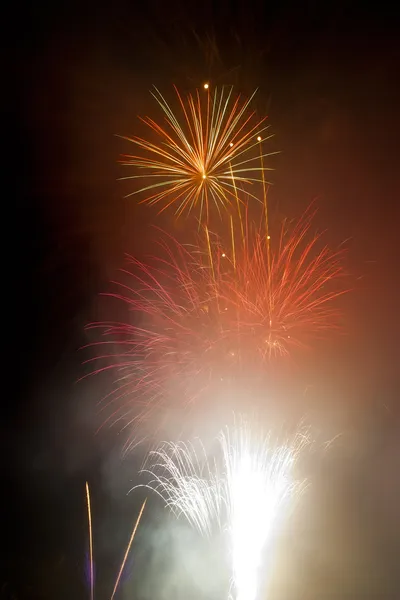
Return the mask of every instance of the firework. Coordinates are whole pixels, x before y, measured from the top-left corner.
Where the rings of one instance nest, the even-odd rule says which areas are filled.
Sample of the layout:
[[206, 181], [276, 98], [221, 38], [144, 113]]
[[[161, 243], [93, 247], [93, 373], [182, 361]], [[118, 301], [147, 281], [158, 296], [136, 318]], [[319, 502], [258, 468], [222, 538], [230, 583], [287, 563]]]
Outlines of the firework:
[[249, 192], [252, 184], [264, 181], [264, 158], [276, 153], [263, 153], [261, 142], [271, 138], [266, 133], [265, 118], [258, 120], [250, 105], [255, 93], [247, 101], [235, 96], [232, 88], [210, 90], [208, 83], [202, 91], [185, 97], [175, 88], [179, 109], [176, 113], [156, 88], [151, 92], [164, 114], [164, 121], [160, 124], [149, 117], [142, 119], [152, 133], [149, 139], [134, 136], [124, 138], [139, 147], [140, 155], [125, 155], [121, 161], [125, 166], [135, 167], [137, 173], [121, 179], [143, 180], [146, 184], [127, 195], [144, 194], [144, 202], [160, 206], [161, 211], [173, 205], [177, 216], [195, 210], [201, 221], [208, 220], [212, 204], [220, 213], [238, 202], [237, 189], [245, 189]]
[[178, 517], [182, 515], [203, 535], [210, 535], [214, 528], [227, 534], [233, 586], [235, 600], [255, 600], [259, 584], [259, 571], [266, 550], [270, 555], [274, 531], [287, 513], [294, 501], [305, 488], [305, 480], [296, 479], [295, 467], [302, 450], [310, 443], [307, 434], [298, 433], [290, 439], [280, 443], [271, 435], [265, 436], [251, 429], [248, 422], [241, 420], [232, 430], [226, 429], [219, 436], [219, 457], [209, 463], [204, 448], [200, 443], [200, 451], [193, 445], [169, 443], [150, 453], [149, 458], [151, 465], [144, 471], [152, 476], [147, 486], [162, 497], [166, 504]]
[[[90, 493], [89, 486], [86, 481], [86, 498], [88, 518], [89, 546], [89, 566], [90, 574], [89, 578], [90, 588], [90, 600], [94, 600], [94, 569], [93, 546], [92, 517]], [[122, 561], [114, 586], [110, 600], [113, 600], [117, 591], [124, 568], [138, 527], [147, 501], [147, 497], [143, 503], [137, 518]]]
[[291, 225], [283, 225], [277, 240], [245, 223], [235, 231], [233, 226], [226, 246], [206, 228], [198, 244], [185, 247], [166, 234], [160, 243], [161, 258], [152, 258], [146, 265], [133, 258], [128, 259], [132, 269], [124, 269], [114, 292], [109, 294], [123, 303], [133, 316], [131, 321], [93, 323], [90, 328], [100, 330], [104, 336], [92, 344], [102, 351], [87, 362], [96, 361], [96, 369], [91, 372], [112, 371], [115, 375], [114, 387], [102, 403], [102, 410], [111, 410], [106, 422], [123, 422], [128, 427], [135, 424], [142, 426], [156, 412], [161, 419], [165, 413], [182, 412], [182, 408], [193, 409], [207, 398], [216, 397], [220, 388], [243, 386], [270, 371], [270, 367], [279, 358], [291, 355], [296, 347], [309, 345], [312, 338], [321, 336], [340, 326], [340, 313], [334, 300], [346, 290], [341, 286], [343, 251], [333, 252], [320, 244], [319, 236], [310, 234], [313, 211], [307, 211], [300, 221]]
[[89, 578], [90, 582], [90, 599], [93, 600], [94, 598], [94, 573], [93, 550], [93, 545], [92, 524], [91, 507], [90, 492], [88, 483], [86, 481], [86, 495], [88, 518], [89, 542], [89, 562], [90, 574]]
[[256, 351], [263, 359], [289, 355], [296, 346], [307, 346], [311, 338], [323, 337], [328, 331], [340, 328], [341, 313], [334, 301], [348, 290], [343, 285], [343, 248], [333, 252], [327, 245], [321, 246], [320, 234], [311, 235], [311, 226], [315, 211], [310, 207], [297, 222], [284, 223], [276, 237], [270, 236], [268, 225], [251, 232], [247, 229], [241, 236], [238, 253], [233, 243], [230, 255], [224, 254], [232, 264], [232, 275], [226, 283], [220, 297], [230, 304], [236, 315], [242, 346]]
[[131, 547], [134, 538], [142, 516], [147, 500], [146, 498], [143, 503], [136, 521], [129, 541], [125, 552], [123, 560], [120, 567], [110, 600], [113, 600], [119, 585], [122, 573], [124, 569]]
[[[164, 415], [163, 408], [171, 412], [176, 408], [180, 408], [183, 400], [186, 407], [194, 406], [215, 381], [222, 379], [224, 373], [228, 374], [232, 358], [227, 335], [221, 327], [221, 317], [217, 304], [214, 279], [207, 255], [198, 246], [185, 247], [168, 236], [160, 244], [162, 258], [153, 259], [151, 267], [142, 263], [131, 257], [127, 258], [133, 270], [122, 270], [124, 281], [116, 282], [117, 290], [109, 295], [123, 302], [133, 314], [132, 322], [119, 322], [93, 323], [88, 328], [100, 330], [105, 338], [93, 344], [105, 352], [89, 360], [98, 364], [93, 373], [111, 370], [115, 375], [114, 385], [109, 395], [103, 399], [102, 411], [114, 407], [106, 422], [125, 421], [126, 426], [135, 425], [135, 433], [157, 409], [159, 415]], [[180, 399], [177, 407], [175, 399]]]
[[298, 497], [305, 487], [305, 480], [295, 480], [294, 468], [300, 452], [310, 442], [306, 434], [298, 434], [295, 439], [282, 444], [276, 443], [272, 435], [266, 437], [252, 433], [249, 427], [245, 425], [234, 431], [232, 436], [222, 434], [220, 439], [223, 452], [226, 476], [227, 502], [229, 509], [228, 519], [231, 545], [233, 579], [236, 600], [255, 600], [258, 588], [258, 572], [263, 560], [263, 551], [271, 552], [269, 545], [275, 530], [289, 506], [289, 502]]

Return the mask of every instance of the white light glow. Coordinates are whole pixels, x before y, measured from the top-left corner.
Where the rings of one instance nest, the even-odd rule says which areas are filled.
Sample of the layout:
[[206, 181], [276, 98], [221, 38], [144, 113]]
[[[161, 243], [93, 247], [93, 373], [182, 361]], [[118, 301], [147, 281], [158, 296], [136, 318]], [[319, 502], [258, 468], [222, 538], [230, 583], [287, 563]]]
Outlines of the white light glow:
[[277, 525], [286, 515], [292, 500], [297, 497], [304, 488], [304, 481], [295, 480], [293, 468], [303, 447], [309, 443], [308, 437], [298, 433], [292, 440], [276, 443], [271, 436], [256, 434], [245, 421], [241, 420], [232, 430], [226, 428], [219, 435], [220, 458], [211, 463], [207, 459], [204, 448], [200, 443], [200, 451], [192, 445], [167, 443], [149, 454], [153, 466], [145, 472], [152, 474], [152, 481], [146, 486], [157, 492], [178, 517], [182, 515], [203, 535], [210, 536], [215, 529], [228, 532], [228, 550], [232, 572], [232, 600], [256, 600], [259, 586], [259, 572], [263, 559], [263, 552], [267, 545], [272, 544]]

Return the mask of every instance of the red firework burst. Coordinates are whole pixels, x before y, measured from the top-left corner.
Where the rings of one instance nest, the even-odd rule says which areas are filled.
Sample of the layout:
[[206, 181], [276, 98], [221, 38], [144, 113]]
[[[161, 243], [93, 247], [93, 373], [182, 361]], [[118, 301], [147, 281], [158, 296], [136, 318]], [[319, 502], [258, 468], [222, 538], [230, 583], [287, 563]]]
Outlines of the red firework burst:
[[337, 285], [342, 274], [342, 250], [331, 252], [327, 246], [319, 247], [320, 235], [309, 236], [313, 212], [308, 210], [298, 223], [282, 227], [275, 244], [265, 232], [249, 233], [249, 227], [238, 236], [232, 226], [229, 250], [205, 227], [203, 240], [192, 246], [183, 246], [165, 233], [159, 244], [163, 258], [151, 257], [147, 265], [129, 256], [130, 268], [122, 270], [123, 275], [111, 296], [123, 302], [134, 315], [130, 322], [94, 322], [88, 328], [101, 330], [104, 338], [92, 344], [107, 350], [89, 361], [98, 361], [94, 373], [111, 370], [117, 374], [115, 384], [104, 405], [114, 407], [106, 421], [124, 420], [128, 424], [141, 424], [157, 411], [187, 408], [207, 397], [215, 397], [215, 387], [237, 381], [243, 373], [262, 373], [273, 358], [289, 355], [295, 346], [307, 345], [309, 340], [339, 326], [340, 312], [335, 305], [335, 299], [346, 291]]
[[122, 301], [133, 315], [130, 322], [107, 322], [93, 323], [87, 328], [100, 330], [105, 338], [90, 344], [107, 350], [87, 362], [97, 361], [98, 367], [92, 374], [112, 370], [117, 374], [112, 391], [105, 399], [104, 407], [116, 405], [106, 421], [112, 422], [121, 418], [126, 419], [128, 424], [142, 425], [154, 411], [167, 406], [171, 411], [173, 402], [192, 404], [209, 388], [217, 372], [221, 375], [230, 356], [226, 348], [230, 341], [222, 317], [217, 307], [216, 280], [213, 276], [211, 266], [207, 263], [208, 255], [197, 246], [185, 247], [165, 233], [165, 239], [158, 243], [164, 258], [151, 257], [147, 265], [128, 255], [127, 261], [131, 269], [123, 269], [121, 280], [113, 283], [117, 290], [107, 295]]

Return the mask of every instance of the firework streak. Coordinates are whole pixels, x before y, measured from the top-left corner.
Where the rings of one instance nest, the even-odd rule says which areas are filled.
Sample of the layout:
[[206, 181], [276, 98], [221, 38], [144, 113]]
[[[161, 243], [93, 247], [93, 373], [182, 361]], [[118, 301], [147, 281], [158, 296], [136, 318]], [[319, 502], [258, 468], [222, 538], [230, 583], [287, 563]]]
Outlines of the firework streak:
[[274, 533], [305, 487], [305, 480], [297, 480], [294, 471], [298, 459], [302, 452], [310, 443], [308, 435], [299, 432], [287, 440], [279, 442], [270, 435], [264, 436], [242, 419], [233, 428], [222, 431], [219, 437], [219, 456], [212, 461], [208, 460], [203, 445], [165, 443], [149, 455], [150, 465], [143, 471], [150, 475], [151, 480], [146, 486], [162, 497], [166, 505], [179, 517], [183, 515], [202, 535], [210, 536], [213, 530], [225, 531], [227, 535], [232, 575], [233, 599], [238, 600], [255, 600], [259, 585], [259, 569], [267, 552], [270, 557]]
[[[94, 566], [93, 543], [92, 515], [90, 493], [88, 481], [86, 484], [86, 496], [88, 519], [89, 547], [89, 569], [90, 573], [89, 577], [90, 593], [90, 600], [94, 600]], [[147, 502], [147, 497], [142, 505], [134, 526], [132, 533], [125, 551], [124, 557], [120, 566], [119, 572], [115, 582], [110, 600], [114, 600], [115, 595], [118, 589], [123, 571], [138, 527]]]

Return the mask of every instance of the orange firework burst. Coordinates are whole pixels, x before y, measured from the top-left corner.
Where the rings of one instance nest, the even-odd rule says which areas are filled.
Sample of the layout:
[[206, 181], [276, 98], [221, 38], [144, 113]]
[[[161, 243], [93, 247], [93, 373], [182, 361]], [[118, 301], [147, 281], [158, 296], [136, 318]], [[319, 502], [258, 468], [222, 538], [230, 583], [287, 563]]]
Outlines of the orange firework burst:
[[175, 112], [156, 88], [152, 94], [164, 113], [164, 123], [160, 124], [148, 116], [142, 120], [155, 135], [153, 140], [134, 136], [123, 138], [139, 146], [141, 155], [125, 155], [121, 164], [136, 167], [136, 174], [121, 179], [145, 180], [146, 184], [128, 195], [145, 194], [143, 202], [159, 205], [162, 211], [173, 205], [177, 216], [195, 209], [201, 221], [208, 220], [212, 204], [219, 213], [237, 202], [237, 188], [249, 190], [249, 186], [256, 182], [263, 182], [265, 168], [262, 159], [276, 153], [260, 154], [259, 147], [261, 142], [273, 136], [266, 136], [265, 118], [259, 120], [249, 107], [255, 93], [247, 100], [242, 101], [240, 97], [234, 97], [232, 88], [210, 91], [207, 83], [203, 92], [197, 91], [195, 95], [184, 96], [175, 88], [180, 111]]
[[224, 286], [226, 297], [236, 315], [238, 329], [241, 333], [242, 341], [249, 340], [246, 346], [255, 349], [263, 359], [290, 354], [293, 346], [306, 346], [310, 339], [324, 335], [327, 331], [339, 328], [341, 315], [333, 300], [348, 291], [336, 283], [344, 274], [342, 266], [343, 250], [333, 252], [326, 246], [319, 246], [320, 235], [309, 235], [314, 212], [308, 209], [298, 222], [284, 223], [276, 240], [271, 240], [268, 229], [249, 235], [248, 231], [243, 234], [239, 243], [239, 252], [232, 243], [231, 258], [226, 254], [226, 259], [232, 262], [232, 275]]
[[319, 247], [319, 235], [309, 236], [313, 213], [308, 210], [296, 225], [283, 226], [275, 244], [264, 232], [249, 233], [250, 226], [239, 227], [239, 235], [231, 227], [229, 249], [205, 227], [204, 237], [197, 245], [183, 246], [166, 234], [160, 244], [163, 258], [152, 258], [147, 265], [129, 257], [133, 270], [122, 270], [125, 280], [116, 283], [118, 289], [110, 295], [122, 301], [134, 314], [131, 322], [94, 323], [89, 327], [102, 330], [105, 338], [93, 344], [111, 350], [89, 360], [99, 362], [95, 373], [112, 369], [117, 373], [115, 386], [107, 398], [106, 405], [115, 404], [108, 421], [126, 420], [127, 424], [142, 424], [157, 410], [189, 407], [208, 398], [215, 398], [216, 388], [231, 382], [235, 385], [243, 375], [263, 373], [272, 359], [290, 354], [295, 346], [307, 345], [308, 340], [339, 326], [340, 313], [335, 305], [335, 299], [345, 291], [338, 281], [343, 274], [341, 263], [342, 251], [331, 252], [328, 247]]
[[[89, 484], [86, 481], [86, 498], [88, 518], [89, 548], [89, 573], [90, 595], [90, 600], [94, 600], [94, 587], [95, 583], [94, 574], [93, 536], [92, 517], [92, 511]], [[121, 577], [125, 567], [128, 556], [145, 508], [147, 500], [147, 497], [142, 504], [141, 508], [135, 523], [122, 561], [114, 585], [110, 600], [113, 600], [120, 585]]]

